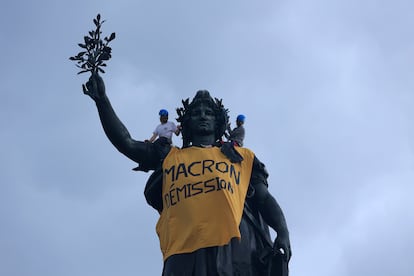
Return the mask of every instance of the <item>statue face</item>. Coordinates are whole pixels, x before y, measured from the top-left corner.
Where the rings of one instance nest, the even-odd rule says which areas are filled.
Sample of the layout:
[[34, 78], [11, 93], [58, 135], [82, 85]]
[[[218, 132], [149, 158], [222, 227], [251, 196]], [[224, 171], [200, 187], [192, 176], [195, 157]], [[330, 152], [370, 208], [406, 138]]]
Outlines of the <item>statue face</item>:
[[190, 115], [190, 127], [192, 130], [193, 135], [209, 135], [215, 133], [216, 124], [216, 120], [214, 110], [206, 104], [201, 103], [193, 108]]

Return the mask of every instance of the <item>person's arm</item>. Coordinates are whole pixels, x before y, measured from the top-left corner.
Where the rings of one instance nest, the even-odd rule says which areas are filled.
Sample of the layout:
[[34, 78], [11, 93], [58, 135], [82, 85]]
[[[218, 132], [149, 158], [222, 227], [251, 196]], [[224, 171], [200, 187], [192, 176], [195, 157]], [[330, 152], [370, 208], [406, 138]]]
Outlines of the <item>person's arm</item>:
[[157, 135], [155, 132], [149, 140], [150, 143], [154, 142], [158, 135]]
[[106, 135], [113, 145], [122, 153], [129, 158], [138, 163], [146, 162], [153, 163], [154, 153], [153, 147], [146, 143], [132, 139], [127, 129], [117, 116], [106, 94], [105, 89], [104, 81], [97, 73], [93, 73], [86, 85], [83, 85], [83, 90], [85, 94], [89, 96], [95, 101], [103, 128]]
[[180, 133], [181, 131], [181, 125], [177, 125], [176, 128], [175, 132], [174, 132], [177, 137]]

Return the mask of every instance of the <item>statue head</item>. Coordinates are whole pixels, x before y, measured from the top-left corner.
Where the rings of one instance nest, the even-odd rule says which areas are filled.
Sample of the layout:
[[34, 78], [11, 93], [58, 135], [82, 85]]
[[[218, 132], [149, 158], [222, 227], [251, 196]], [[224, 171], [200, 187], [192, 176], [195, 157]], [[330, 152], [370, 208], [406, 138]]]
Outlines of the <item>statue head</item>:
[[188, 147], [193, 140], [195, 135], [213, 135], [215, 142], [221, 139], [227, 127], [229, 118], [228, 114], [228, 110], [224, 108], [222, 101], [216, 98], [212, 98], [207, 90], [199, 90], [190, 104], [189, 99], [182, 100], [183, 107], [177, 109], [178, 116], [177, 121], [181, 124], [182, 130], [181, 130], [183, 141], [183, 147]]

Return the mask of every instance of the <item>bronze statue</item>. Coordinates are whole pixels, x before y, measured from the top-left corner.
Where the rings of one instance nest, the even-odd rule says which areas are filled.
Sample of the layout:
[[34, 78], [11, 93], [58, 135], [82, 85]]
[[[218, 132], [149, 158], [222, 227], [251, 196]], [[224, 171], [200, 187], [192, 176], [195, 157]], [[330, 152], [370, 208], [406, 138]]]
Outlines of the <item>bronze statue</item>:
[[[287, 275], [287, 265], [291, 256], [289, 234], [284, 215], [278, 203], [268, 191], [267, 174], [265, 167], [249, 149], [222, 142], [222, 137], [228, 124], [228, 111], [218, 99], [213, 99], [207, 90], [198, 91], [192, 101], [185, 100], [182, 107], [177, 109], [178, 121], [181, 125], [183, 148], [172, 147], [168, 144], [160, 145], [134, 140], [124, 125], [116, 115], [106, 94], [104, 82], [97, 72], [94, 72], [82, 90], [95, 101], [103, 128], [111, 143], [123, 154], [140, 165], [135, 170], [148, 171], [153, 170], [145, 188], [145, 194], [148, 204], [158, 211], [160, 218], [157, 224], [157, 230], [164, 259], [163, 275], [169, 276], [176, 275], [206, 275]], [[278, 274], [270, 274], [269, 257], [277, 256], [283, 271]], [[273, 245], [268, 247], [269, 238], [268, 225], [278, 233]]]

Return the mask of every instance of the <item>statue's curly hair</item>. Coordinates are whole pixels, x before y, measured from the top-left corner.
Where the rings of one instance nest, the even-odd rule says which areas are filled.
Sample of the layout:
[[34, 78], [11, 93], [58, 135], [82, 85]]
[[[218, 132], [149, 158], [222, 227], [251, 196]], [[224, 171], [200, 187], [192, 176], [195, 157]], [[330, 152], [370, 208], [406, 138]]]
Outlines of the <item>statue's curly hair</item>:
[[216, 121], [215, 138], [216, 142], [222, 139], [229, 122], [228, 109], [224, 108], [222, 103], [222, 99], [212, 98], [208, 90], [199, 90], [193, 99], [190, 104], [188, 97], [186, 100], [182, 100], [183, 107], [178, 108], [176, 109], [178, 116], [176, 120], [180, 123], [182, 128], [181, 130], [183, 142], [183, 148], [189, 146], [192, 140], [192, 135], [191, 128], [189, 124], [192, 109], [196, 106], [202, 103], [206, 104], [212, 108], [214, 112]]

